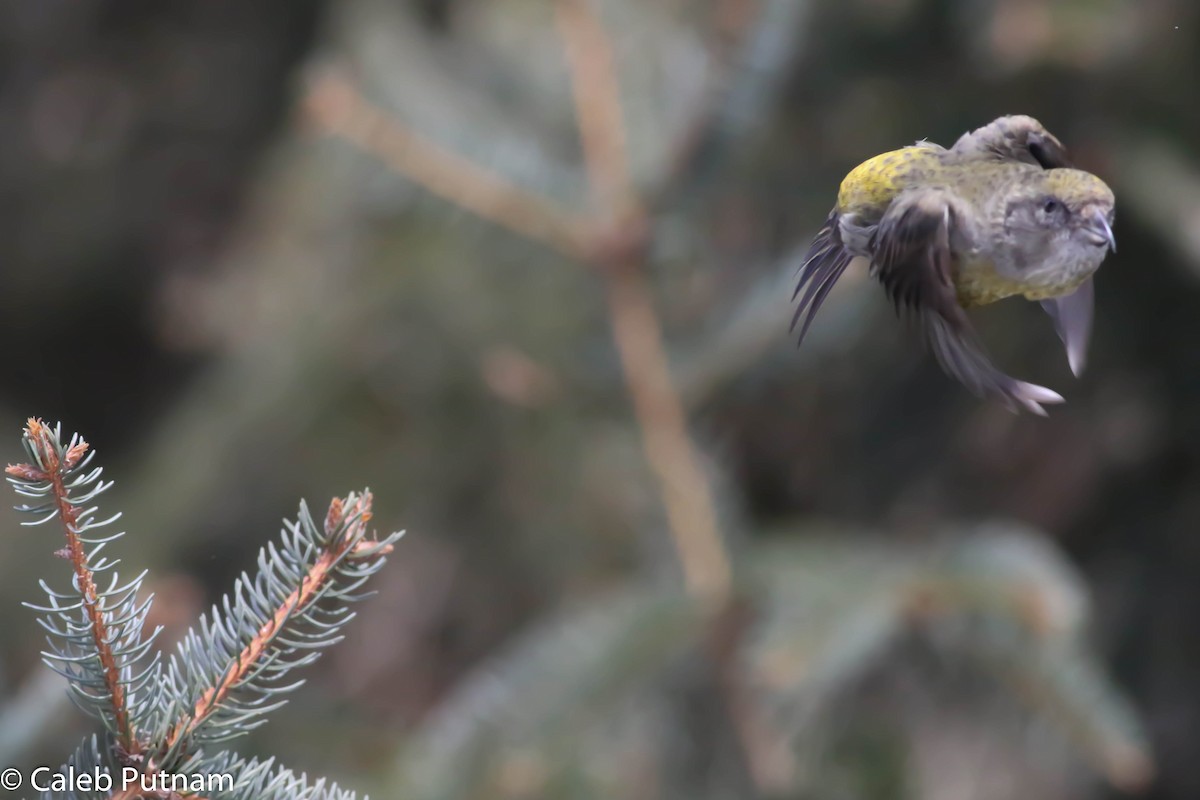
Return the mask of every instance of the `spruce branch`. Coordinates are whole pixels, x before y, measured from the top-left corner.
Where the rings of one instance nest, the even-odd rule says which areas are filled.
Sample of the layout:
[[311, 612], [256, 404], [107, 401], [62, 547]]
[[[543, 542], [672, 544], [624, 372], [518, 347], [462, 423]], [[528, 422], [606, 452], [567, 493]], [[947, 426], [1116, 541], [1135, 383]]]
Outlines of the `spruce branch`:
[[[98, 735], [93, 734], [83, 740], [68, 760], [64, 770], [71, 774], [84, 775], [94, 775], [104, 773], [111, 775], [119, 775], [123, 764], [119, 756], [116, 744], [108, 734]], [[43, 793], [43, 798], [51, 797], [55, 800], [108, 800], [110, 792], [99, 788], [86, 789], [78, 784], [65, 791], [49, 794]]]
[[184, 637], [161, 676], [168, 709], [161, 716], [154, 740], [159, 743], [150, 767], [172, 769], [200, 746], [240, 736], [265, 722], [265, 714], [286, 702], [282, 697], [304, 681], [284, 682], [294, 668], [313, 662], [321, 649], [341, 640], [340, 629], [354, 616], [348, 604], [365, 596], [355, 592], [381, 567], [399, 532], [380, 540], [367, 536], [372, 496], [367, 492], [333, 500], [320, 528], [302, 502], [297, 520], [285, 524], [280, 545], [270, 544], [260, 550], [256, 577], [243, 573], [229, 594]]
[[226, 752], [207, 764], [208, 774], [229, 776], [230, 780], [207, 794], [205, 798], [194, 798], [194, 800], [355, 800], [355, 793], [323, 778], [310, 779], [304, 773], [297, 773], [278, 764], [274, 758], [248, 760]]
[[[38, 621], [48, 633], [49, 650], [42, 655], [49, 666], [69, 679], [72, 698], [83, 710], [100, 719], [125, 754], [140, 753], [137, 724], [141, 715], [131, 712], [131, 700], [147, 689], [153, 692], [153, 675], [157, 667], [157, 656], [138, 670], [158, 631], [145, 638], [141, 633], [150, 601], [138, 602], [137, 595], [143, 575], [122, 586], [114, 571], [105, 590], [97, 586], [97, 574], [112, 570], [118, 562], [102, 556], [103, 547], [123, 536], [123, 532], [103, 537], [88, 534], [117, 520], [119, 514], [104, 520], [95, 520], [96, 507], [87, 505], [113, 484], [102, 480], [102, 468], [87, 469], [95, 451], [77, 434], [64, 446], [59, 426], [52, 429], [39, 419], [30, 418], [24, 430], [23, 445], [31, 461], [6, 467], [7, 478], [17, 493], [35, 501], [17, 506], [18, 511], [38, 515], [38, 519], [23, 525], [38, 525], [57, 519], [63, 527], [67, 544], [55, 553], [69, 560], [74, 573], [71, 592], [59, 592], [40, 582], [50, 602], [45, 606], [26, 604], [44, 615]], [[153, 704], [140, 703], [145, 710]]]
[[[67, 678], [73, 700], [105, 725], [103, 731], [86, 739], [63, 767], [65, 774], [107, 774], [113, 778], [113, 788], [75, 786], [44, 795], [65, 800], [166, 800], [181, 797], [176, 788], [163, 789], [161, 780], [187, 775], [227, 778], [219, 792], [186, 792], [199, 800], [282, 798], [349, 800], [355, 795], [320, 778], [313, 781], [268, 761], [246, 761], [229, 751], [206, 753], [205, 745], [239, 736], [263, 723], [267, 712], [285, 702], [282, 696], [304, 682], [290, 679], [293, 670], [317, 659], [321, 649], [340, 640], [342, 627], [354, 616], [349, 605], [365, 596], [360, 587], [381, 567], [401, 532], [380, 539], [368, 531], [373, 496], [367, 491], [333, 499], [320, 525], [302, 501], [296, 522], [285, 522], [281, 540], [260, 550], [255, 577], [243, 573], [232, 589], [184, 638], [166, 664], [151, 646], [159, 631], [142, 635], [152, 598], [140, 599], [145, 572], [123, 583], [114, 569], [120, 561], [104, 556], [104, 548], [125, 534], [96, 534], [120, 515], [98, 521], [92, 501], [112, 484], [101, 479], [102, 469], [88, 467], [94, 453], [78, 434], [64, 444], [60, 428], [31, 418], [25, 427], [23, 442], [29, 461], [8, 466], [6, 472], [17, 493], [33, 500], [16, 508], [36, 516], [33, 525], [60, 520], [67, 544], [56, 553], [73, 565], [72, 589], [61, 592], [42, 582], [48, 601], [36, 608], [50, 645], [43, 656], [50, 667]], [[126, 788], [116, 788], [118, 775], [125, 780], [137, 776]]]

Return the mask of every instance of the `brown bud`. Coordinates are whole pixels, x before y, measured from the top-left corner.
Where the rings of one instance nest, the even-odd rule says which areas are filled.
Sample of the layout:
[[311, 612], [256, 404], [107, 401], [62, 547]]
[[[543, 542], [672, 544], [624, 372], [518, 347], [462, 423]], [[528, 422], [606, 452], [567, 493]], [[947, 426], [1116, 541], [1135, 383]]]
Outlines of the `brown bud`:
[[324, 523], [324, 530], [327, 535], [331, 536], [337, 531], [341, 524], [344, 514], [344, 501], [340, 498], [332, 498]]
[[81, 439], [78, 443], [70, 448], [66, 454], [65, 459], [65, 468], [68, 470], [73, 468], [85, 454], [89, 448], [89, 444], [85, 441]]
[[8, 464], [5, 470], [6, 474], [23, 480], [32, 481], [44, 481], [48, 477], [45, 472], [30, 464], [21, 463], [23, 464]]

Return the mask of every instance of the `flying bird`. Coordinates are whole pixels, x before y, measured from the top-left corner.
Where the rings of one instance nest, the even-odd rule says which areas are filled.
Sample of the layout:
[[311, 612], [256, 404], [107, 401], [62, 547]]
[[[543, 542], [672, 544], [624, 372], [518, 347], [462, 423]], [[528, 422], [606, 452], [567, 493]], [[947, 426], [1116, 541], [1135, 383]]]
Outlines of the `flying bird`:
[[869, 260], [869, 270], [899, 311], [915, 317], [926, 343], [943, 370], [977, 395], [994, 395], [1014, 411], [1021, 407], [1045, 416], [1042, 404], [1061, 403], [1064, 398], [1050, 389], [1014, 379], [994, 366], [964, 311], [1016, 295], [1039, 302], [1051, 318], [1076, 377], [1084, 370], [1093, 317], [1093, 276], [1109, 250], [1115, 251], [1113, 193], [1099, 177], [1072, 167], [1063, 145], [1036, 120], [1027, 116], [1006, 116], [963, 136], [949, 149], [925, 141], [873, 157], [853, 169], [842, 182], [836, 204], [802, 262], [793, 300], [800, 298], [791, 325], [802, 341], [827, 294], [855, 256]]

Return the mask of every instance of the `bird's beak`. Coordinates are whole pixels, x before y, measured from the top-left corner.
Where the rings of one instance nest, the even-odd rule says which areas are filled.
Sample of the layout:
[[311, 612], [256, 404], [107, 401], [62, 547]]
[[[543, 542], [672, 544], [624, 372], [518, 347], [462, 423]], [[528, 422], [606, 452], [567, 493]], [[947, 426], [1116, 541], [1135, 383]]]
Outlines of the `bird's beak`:
[[1110, 224], [1104, 212], [1096, 208], [1088, 221], [1085, 228], [1092, 239], [1098, 246], [1106, 245], [1112, 252], [1116, 252], [1115, 238]]

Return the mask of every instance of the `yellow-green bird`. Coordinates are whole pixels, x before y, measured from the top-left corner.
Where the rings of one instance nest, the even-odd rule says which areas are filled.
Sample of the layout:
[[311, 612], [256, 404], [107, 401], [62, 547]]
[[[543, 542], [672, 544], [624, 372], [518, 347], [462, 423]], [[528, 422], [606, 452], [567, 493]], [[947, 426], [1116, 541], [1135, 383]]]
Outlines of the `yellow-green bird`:
[[1052, 318], [1076, 377], [1083, 371], [1093, 315], [1092, 277], [1115, 242], [1112, 231], [1115, 198], [1106, 183], [1090, 173], [1071, 168], [1065, 149], [1039, 122], [1027, 116], [1006, 116], [963, 136], [949, 149], [925, 141], [874, 157], [856, 167], [842, 182], [836, 205], [804, 258], [793, 299], [800, 298], [792, 324], [802, 340], [823, 300], [854, 257], [869, 258], [870, 270], [898, 309], [915, 315], [927, 344], [943, 369], [977, 395], [994, 395], [1015, 411], [1020, 406], [1044, 416], [1042, 404], [1064, 402], [1055, 391], [1009, 377], [992, 364], [963, 310], [1016, 295], [1039, 301]]

